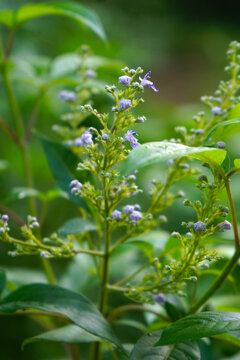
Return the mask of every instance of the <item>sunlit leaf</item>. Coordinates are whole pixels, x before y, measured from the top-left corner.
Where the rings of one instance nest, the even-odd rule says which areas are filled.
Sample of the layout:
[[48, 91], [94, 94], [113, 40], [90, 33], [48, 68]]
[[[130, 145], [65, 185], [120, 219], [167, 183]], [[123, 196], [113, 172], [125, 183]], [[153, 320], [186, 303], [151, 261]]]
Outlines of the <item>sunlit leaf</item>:
[[196, 343], [188, 343], [166, 346], [157, 346], [159, 347], [154, 346], [158, 341], [161, 337], [162, 333], [160, 330], [159, 332], [155, 332], [151, 333], [145, 335], [139, 339], [130, 355], [130, 360], [178, 360], [182, 359], [195, 360], [200, 360], [200, 351]]
[[221, 128], [227, 127], [233, 125], [240, 124], [240, 118], [236, 118], [234, 119], [228, 120], [220, 123], [214, 126], [209, 133], [206, 138], [204, 143], [207, 144], [208, 141], [217, 130]]
[[106, 38], [102, 25], [98, 17], [95, 12], [82, 5], [69, 1], [70, 2], [63, 1], [65, 2], [53, 2], [38, 4], [30, 4], [24, 5], [18, 9], [14, 11], [8, 10], [4, 10], [0, 12], [0, 23], [9, 28], [13, 28], [22, 24], [25, 22], [35, 18], [52, 15], [69, 17], [71, 19], [83, 24], [89, 28], [97, 35], [102, 39], [105, 40]]
[[172, 324], [167, 328], [163, 330], [162, 335], [157, 345], [166, 345], [179, 343], [189, 341], [194, 341], [204, 337], [226, 333], [232, 331], [240, 331], [240, 313], [228, 312], [210, 312], [203, 312], [193, 315], [188, 316], [179, 320]]
[[22, 287], [12, 293], [3, 300], [0, 304], [0, 311], [7, 313], [13, 313], [18, 310], [27, 309], [35, 309], [64, 315], [72, 321], [76, 325], [93, 335], [98, 336], [105, 340], [118, 346], [120, 345], [110, 326], [97, 309], [85, 296], [65, 289], [57, 286], [45, 284], [31, 284]]
[[220, 165], [223, 161], [227, 153], [224, 150], [212, 148], [202, 147], [190, 147], [180, 144], [165, 142], [151, 142], [139, 146], [132, 150], [123, 165], [124, 167], [122, 173], [126, 174], [130, 173], [136, 169], [140, 169], [150, 165], [158, 163], [163, 162], [169, 159], [173, 159], [187, 156], [212, 164]]
[[240, 159], [234, 159], [234, 166], [237, 170], [238, 169], [240, 168]]

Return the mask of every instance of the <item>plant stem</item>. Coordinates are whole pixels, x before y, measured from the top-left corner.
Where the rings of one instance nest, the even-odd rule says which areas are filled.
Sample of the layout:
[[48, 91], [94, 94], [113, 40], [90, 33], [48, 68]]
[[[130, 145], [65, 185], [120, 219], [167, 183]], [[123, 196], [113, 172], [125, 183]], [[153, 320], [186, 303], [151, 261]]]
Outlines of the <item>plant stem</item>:
[[232, 196], [231, 191], [229, 184], [229, 179], [227, 178], [225, 178], [225, 185], [227, 193], [229, 203], [231, 211], [234, 234], [235, 244], [236, 249], [239, 249], [240, 247], [240, 243], [238, 231], [237, 220], [235, 208]]
[[192, 314], [199, 310], [207, 301], [210, 297], [214, 295], [216, 291], [220, 288], [228, 276], [233, 270], [237, 264], [240, 257], [240, 249], [239, 249], [237, 250], [236, 250], [233, 256], [227, 264], [222, 272], [219, 276], [213, 283], [203, 296], [191, 307], [188, 313], [188, 314]]

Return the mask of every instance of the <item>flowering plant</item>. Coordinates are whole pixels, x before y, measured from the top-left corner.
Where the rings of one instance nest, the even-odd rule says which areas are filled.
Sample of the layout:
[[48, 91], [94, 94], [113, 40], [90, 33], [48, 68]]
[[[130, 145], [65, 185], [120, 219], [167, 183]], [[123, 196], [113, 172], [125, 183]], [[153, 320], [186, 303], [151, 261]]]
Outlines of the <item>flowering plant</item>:
[[[137, 114], [136, 108], [144, 101], [142, 97], [145, 90], [159, 92], [150, 79], [150, 71], [144, 76], [142, 68], [132, 69], [124, 67], [116, 85], [106, 87], [106, 93], [113, 101], [108, 113], [102, 113], [93, 107], [93, 87], [88, 88], [88, 82], [97, 76], [95, 69], [86, 67], [89, 50], [85, 47], [81, 50], [82, 62], [78, 70], [81, 74], [81, 81], [75, 91], [65, 90], [60, 92], [59, 98], [69, 105], [70, 111], [61, 117], [65, 125], [55, 125], [54, 130], [61, 136], [62, 142], [57, 144], [39, 135], [52, 171], [60, 187], [62, 196], [76, 205], [79, 217], [68, 220], [56, 231], [43, 237], [34, 201], [30, 198], [31, 214], [21, 228], [21, 236], [13, 236], [10, 224], [11, 212], [2, 213], [0, 221], [0, 240], [12, 247], [9, 255], [14, 257], [22, 255], [35, 255], [40, 256], [49, 284], [35, 283], [23, 286], [13, 291], [5, 290], [6, 278], [2, 273], [0, 290], [6, 291], [0, 304], [1, 315], [12, 313], [57, 317], [65, 324], [59, 328], [59, 323], [52, 321], [54, 328], [34, 338], [52, 340], [72, 344], [70, 350], [72, 359], [87, 359], [98, 360], [107, 358], [136, 360], [143, 359], [201, 359], [199, 339], [216, 336], [225, 341], [239, 342], [236, 332], [240, 330], [239, 325], [240, 317], [239, 312], [221, 311], [211, 302], [219, 288], [223, 285], [239, 261], [240, 245], [236, 212], [230, 188], [230, 179], [240, 171], [240, 160], [235, 158], [233, 167], [225, 148], [226, 144], [220, 139], [214, 140], [218, 130], [240, 122], [238, 118], [232, 118], [231, 113], [239, 104], [240, 74], [240, 43], [232, 42], [228, 51], [229, 65], [226, 69], [230, 76], [229, 80], [222, 82], [213, 96], [203, 97], [202, 101], [210, 107], [209, 113], [199, 112], [194, 118], [194, 125], [190, 130], [183, 126], [176, 127], [177, 138], [141, 144], [135, 126], [143, 130], [146, 117]], [[58, 285], [51, 267], [51, 258], [80, 259], [77, 265], [79, 278], [85, 271], [95, 286], [90, 300], [83, 294]], [[26, 141], [18, 107], [11, 87], [7, 69], [9, 53], [5, 51], [2, 66], [3, 76], [16, 123], [19, 131], [17, 135], [7, 126], [7, 133], [22, 149], [25, 162], [27, 162]], [[147, 316], [139, 323], [145, 334], [139, 339], [125, 341], [118, 328], [118, 317], [131, 309]], [[191, 218], [181, 223], [181, 232], [173, 230], [169, 235], [160, 231], [167, 221], [166, 211], [178, 198], [183, 200], [183, 206], [191, 208]], [[164, 181], [153, 181], [147, 204], [141, 201], [142, 191], [138, 184], [139, 170], [154, 164], [162, 164], [166, 169]], [[232, 230], [235, 244], [235, 252], [220, 270], [214, 267], [223, 259], [216, 245], [224, 241], [221, 233]], [[181, 189], [175, 193], [174, 186], [184, 180], [195, 177], [200, 198], [189, 200]], [[200, 277], [212, 270], [216, 278], [201, 295], [197, 289], [201, 284]], [[134, 268], [125, 262], [132, 250], [137, 260]], [[115, 295], [118, 300], [118, 306], [113, 308], [112, 302]], [[86, 270], [82, 259], [91, 259]], [[83, 125], [88, 116], [92, 123], [87, 127]], [[221, 196], [226, 191], [228, 204]], [[137, 325], [132, 322], [124, 322], [129, 327]], [[28, 168], [29, 188], [32, 180]], [[120, 259], [116, 270], [116, 259]], [[203, 166], [199, 170], [199, 160]], [[87, 348], [82, 343], [90, 344]]]

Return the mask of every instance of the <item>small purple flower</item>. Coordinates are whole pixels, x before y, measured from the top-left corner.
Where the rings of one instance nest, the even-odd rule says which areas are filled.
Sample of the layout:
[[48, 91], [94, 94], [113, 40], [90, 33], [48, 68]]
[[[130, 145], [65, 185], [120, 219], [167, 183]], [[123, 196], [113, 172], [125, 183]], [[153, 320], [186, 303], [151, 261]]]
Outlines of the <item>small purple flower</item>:
[[224, 230], [231, 230], [232, 227], [230, 222], [229, 222], [225, 220], [224, 222], [218, 224], [219, 228], [223, 229]]
[[91, 69], [87, 69], [85, 73], [85, 76], [88, 78], [95, 78], [96, 76], [96, 72], [95, 71]]
[[49, 254], [47, 251], [41, 251], [40, 253], [40, 257], [43, 258], [47, 258]]
[[156, 92], [160, 91], [157, 89], [156, 88], [153, 84], [154, 83], [147, 79], [150, 77], [151, 71], [150, 71], [144, 76], [143, 80], [141, 77], [139, 77], [140, 83], [142, 86], [147, 86], [152, 89]]
[[84, 132], [81, 138], [83, 144], [84, 144], [88, 145], [92, 143], [92, 135], [88, 130]]
[[5, 231], [6, 230], [2, 227], [0, 227], [0, 233], [4, 233]]
[[218, 141], [216, 144], [217, 148], [222, 149], [223, 149], [227, 146], [226, 145], [223, 141]]
[[119, 79], [118, 83], [121, 85], [129, 86], [128, 85], [130, 84], [131, 78], [130, 76], [124, 75], [122, 76], [120, 76]]
[[130, 215], [130, 219], [136, 222], [137, 222], [141, 219], [143, 218], [142, 213], [140, 211], [136, 211], [134, 210]]
[[166, 302], [166, 298], [164, 294], [160, 293], [158, 294], [153, 296], [153, 300], [156, 302], [161, 303], [159, 304], [164, 304]]
[[80, 138], [76, 138], [74, 141], [74, 145], [78, 147], [82, 147], [83, 145], [82, 139]]
[[4, 221], [8, 221], [9, 220], [9, 216], [7, 214], [3, 214], [5, 215], [2, 215], [2, 220]]
[[119, 105], [121, 109], [121, 110], [125, 110], [132, 107], [132, 103], [131, 100], [127, 99], [122, 99], [119, 101]]
[[30, 225], [34, 228], [38, 228], [40, 226], [38, 222], [36, 221], [35, 221]]
[[75, 188], [81, 188], [83, 185], [77, 180], [72, 180], [69, 185], [69, 188], [72, 188], [70, 189]]
[[125, 135], [125, 140], [129, 141], [130, 143], [130, 145], [133, 149], [140, 145], [138, 142], [138, 141], [135, 137], [136, 134], [137, 136], [137, 132], [136, 131], [128, 130], [126, 134]]
[[166, 163], [169, 165], [173, 165], [174, 163], [174, 159], [171, 158], [171, 159], [166, 160]]
[[130, 214], [134, 211], [135, 207], [132, 205], [126, 205], [123, 209], [123, 210], [127, 216], [128, 215]]
[[201, 221], [197, 221], [199, 222], [194, 223], [194, 229], [197, 233], [198, 232], [206, 231], [206, 224]]
[[122, 215], [120, 211], [116, 210], [114, 210], [111, 215], [114, 221], [115, 220], [120, 220], [122, 217]]
[[102, 136], [102, 140], [107, 141], [109, 140], [109, 135], [107, 134], [103, 134]]
[[75, 93], [71, 91], [64, 90], [60, 92], [59, 97], [61, 99], [67, 101], [72, 102], [76, 100], [76, 95]]
[[220, 116], [222, 113], [221, 108], [216, 106], [211, 109], [212, 115], [216, 116]]

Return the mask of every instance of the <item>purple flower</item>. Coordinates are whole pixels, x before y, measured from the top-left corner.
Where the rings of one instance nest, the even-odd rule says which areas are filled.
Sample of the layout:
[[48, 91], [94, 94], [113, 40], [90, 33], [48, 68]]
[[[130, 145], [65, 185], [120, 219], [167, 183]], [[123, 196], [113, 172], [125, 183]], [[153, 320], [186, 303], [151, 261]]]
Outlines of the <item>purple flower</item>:
[[125, 135], [125, 140], [129, 141], [130, 143], [130, 145], [133, 149], [140, 145], [134, 135], [137, 135], [137, 132], [136, 131], [128, 130], [126, 134]]
[[174, 159], [170, 158], [171, 159], [166, 160], [166, 163], [169, 165], [173, 165], [174, 163]]
[[132, 107], [132, 103], [131, 100], [127, 99], [122, 99], [119, 101], [119, 105], [121, 109], [121, 110], [125, 110], [131, 107]]
[[157, 89], [156, 88], [153, 84], [154, 83], [147, 79], [150, 77], [151, 71], [150, 71], [144, 76], [143, 80], [141, 77], [139, 77], [140, 83], [142, 86], [147, 86], [152, 89], [156, 92], [160, 91]]
[[107, 141], [109, 140], [109, 135], [107, 134], [103, 134], [102, 136], [102, 140]]
[[197, 221], [199, 222], [194, 223], [194, 230], [197, 232], [206, 231], [206, 224], [201, 221]]
[[132, 205], [126, 205], [123, 209], [123, 210], [127, 216], [128, 215], [130, 214], [134, 211], [135, 207]]
[[221, 108], [216, 106], [211, 109], [212, 115], [217, 116], [221, 115], [222, 114], [221, 109]]
[[74, 141], [74, 145], [78, 147], [84, 146], [83, 145], [83, 143], [81, 138], [76, 138]]
[[73, 194], [77, 192], [80, 188], [82, 188], [83, 185], [77, 180], [72, 180], [69, 185], [69, 187], [71, 190], [71, 191]]
[[2, 227], [0, 227], [0, 233], [4, 233], [5, 231], [6, 230]]
[[76, 95], [75, 93], [71, 91], [64, 90], [60, 92], [59, 97], [61, 99], [67, 101], [72, 102], [76, 100]]
[[136, 222], [139, 222], [137, 221], [143, 218], [141, 211], [140, 213], [140, 211], [136, 211], [134, 210], [130, 215], [130, 219]]
[[120, 76], [119, 79], [118, 83], [122, 85], [128, 86], [130, 84], [131, 78], [130, 76], [124, 75], [122, 76]]
[[223, 141], [220, 141], [216, 143], [217, 148], [222, 149], [223, 149], [227, 146], [226, 145]]
[[164, 294], [160, 293], [158, 294], [153, 296], [153, 300], [156, 302], [161, 303], [159, 304], [164, 304], [166, 302], [166, 298]]
[[224, 222], [218, 224], [219, 228], [226, 230], [231, 230], [231, 226], [232, 227], [230, 222], [229, 222], [225, 220]]
[[8, 221], [9, 220], [9, 216], [7, 214], [3, 214], [5, 215], [2, 215], [2, 220], [4, 221]]
[[95, 78], [96, 76], [96, 72], [95, 71], [91, 69], [87, 69], [85, 73], [85, 76], [88, 78]]
[[122, 217], [122, 215], [120, 211], [116, 210], [114, 210], [111, 215], [114, 221], [115, 220], [120, 220]]
[[85, 131], [82, 136], [81, 139], [83, 143], [84, 144], [86, 144], [87, 145], [92, 143], [92, 135], [89, 131]]
[[30, 225], [34, 228], [36, 228], [40, 226], [38, 222], [36, 221], [35, 221]]

